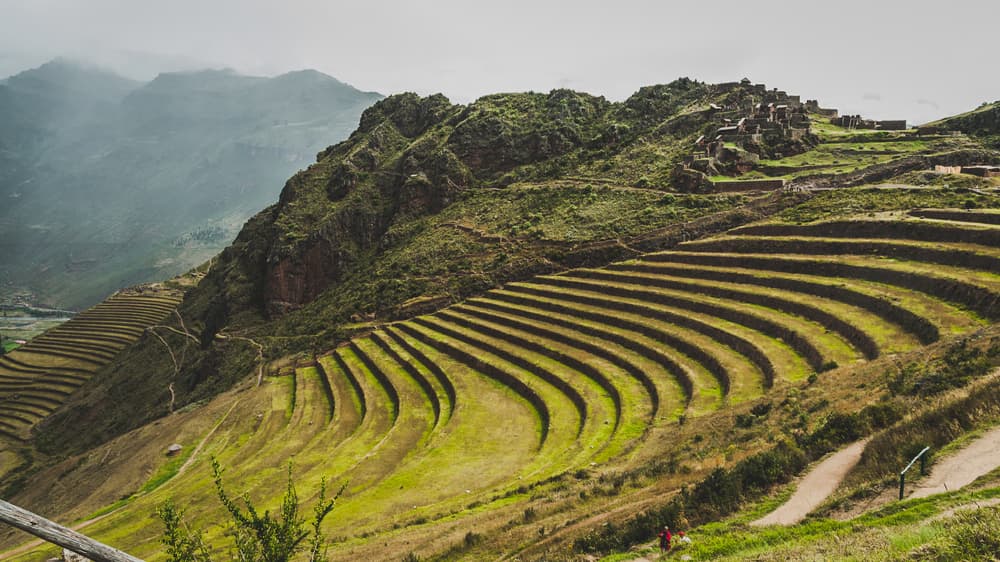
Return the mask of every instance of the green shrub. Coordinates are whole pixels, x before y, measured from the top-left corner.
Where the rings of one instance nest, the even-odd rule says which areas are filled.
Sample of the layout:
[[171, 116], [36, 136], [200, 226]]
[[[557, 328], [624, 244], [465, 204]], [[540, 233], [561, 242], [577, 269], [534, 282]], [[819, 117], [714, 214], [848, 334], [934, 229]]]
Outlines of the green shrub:
[[[305, 518], [299, 515], [299, 504], [292, 478], [292, 467], [289, 463], [287, 488], [277, 517], [272, 517], [268, 510], [261, 515], [251, 502], [248, 494], [244, 494], [241, 499], [245, 507], [241, 507], [226, 492], [222, 482], [223, 470], [213, 457], [212, 467], [215, 486], [219, 498], [229, 515], [233, 529], [235, 560], [259, 562], [287, 562], [308, 545], [309, 561], [316, 562], [326, 559], [326, 540], [320, 528], [323, 520], [332, 510], [340, 492], [328, 500], [325, 480], [321, 482], [318, 499], [313, 509], [313, 516], [308, 526]], [[171, 500], [157, 509], [157, 514], [166, 526], [162, 539], [169, 562], [211, 562], [210, 547], [204, 541], [202, 531], [188, 525], [183, 519], [183, 510], [177, 508]]]
[[1000, 555], [1000, 510], [996, 507], [990, 507], [960, 512], [947, 526], [949, 542], [945, 552], [949, 555], [948, 559], [963, 560], [997, 560]]
[[888, 380], [887, 384], [890, 391], [894, 394], [925, 396], [931, 396], [951, 389], [965, 386], [973, 379], [986, 375], [1000, 362], [1000, 344], [994, 342], [986, 351], [977, 346], [970, 345], [968, 340], [963, 339], [949, 348], [941, 359], [924, 364], [914, 363], [907, 364]]

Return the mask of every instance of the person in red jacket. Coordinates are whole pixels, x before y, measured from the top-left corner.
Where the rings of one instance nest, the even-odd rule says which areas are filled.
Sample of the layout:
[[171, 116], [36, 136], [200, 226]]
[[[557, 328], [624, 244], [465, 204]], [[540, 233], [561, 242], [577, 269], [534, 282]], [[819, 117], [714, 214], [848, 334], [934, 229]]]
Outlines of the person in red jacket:
[[665, 526], [662, 531], [658, 534], [661, 553], [668, 551], [671, 547], [671, 540], [672, 536], [668, 526]]

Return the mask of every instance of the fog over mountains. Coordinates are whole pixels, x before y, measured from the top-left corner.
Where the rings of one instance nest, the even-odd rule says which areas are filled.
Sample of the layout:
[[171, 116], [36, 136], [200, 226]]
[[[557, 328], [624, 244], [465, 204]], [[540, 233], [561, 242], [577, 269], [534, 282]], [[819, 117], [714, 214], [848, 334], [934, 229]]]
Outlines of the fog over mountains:
[[274, 201], [288, 176], [314, 162], [316, 152], [345, 138], [357, 125], [361, 112], [382, 95], [360, 90], [311, 69], [268, 78], [241, 75], [228, 69], [162, 74], [144, 84], [86, 64], [58, 59], [0, 82], [0, 298], [29, 289], [37, 302], [71, 308], [87, 307], [121, 286], [168, 277], [208, 259], [228, 244], [246, 218]]

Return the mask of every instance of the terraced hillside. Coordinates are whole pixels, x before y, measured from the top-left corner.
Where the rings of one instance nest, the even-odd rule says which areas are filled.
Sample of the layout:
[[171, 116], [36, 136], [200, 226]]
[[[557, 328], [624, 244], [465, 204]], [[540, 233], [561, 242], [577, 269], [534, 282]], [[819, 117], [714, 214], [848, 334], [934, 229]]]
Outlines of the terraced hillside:
[[124, 348], [139, 338], [147, 328], [159, 323], [176, 307], [182, 295], [176, 291], [145, 286], [119, 292], [99, 304], [77, 315], [70, 320], [48, 331], [11, 353], [0, 356], [0, 436], [17, 441], [26, 439], [34, 425], [57, 408], [98, 369], [110, 361]]
[[[324, 476], [348, 485], [330, 522], [332, 533], [345, 533], [333, 550], [334, 559], [380, 558], [384, 542], [405, 539], [408, 551], [439, 553], [471, 529], [500, 529], [532, 495], [531, 490], [566, 475], [601, 467], [623, 467], [661, 455], [659, 444], [684, 423], [794, 385], [818, 373], [919, 348], [945, 338], [974, 331], [1000, 318], [1000, 231], [990, 213], [947, 210], [890, 212], [801, 224], [762, 222], [602, 268], [583, 268], [509, 284], [433, 314], [385, 325], [266, 381], [263, 392], [226, 394], [211, 409], [225, 414], [197, 446], [227, 465], [227, 476], [258, 492], [281, 489], [282, 463], [291, 457], [304, 482]], [[197, 521], [213, 520], [202, 456], [191, 459], [194, 468], [92, 526], [91, 533], [156, 560], [156, 525], [140, 517], [169, 495], [188, 498]], [[91, 339], [70, 354], [80, 362], [105, 342]], [[95, 311], [75, 324], [84, 327], [115, 314]], [[170, 309], [166, 301], [153, 307], [160, 314]]]

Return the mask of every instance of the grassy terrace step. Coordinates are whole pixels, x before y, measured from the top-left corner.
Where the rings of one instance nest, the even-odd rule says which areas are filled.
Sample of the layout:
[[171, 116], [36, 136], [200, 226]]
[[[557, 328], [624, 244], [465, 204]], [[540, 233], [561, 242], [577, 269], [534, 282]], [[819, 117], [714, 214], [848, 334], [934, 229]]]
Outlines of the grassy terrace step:
[[0, 411], [0, 420], [4, 420], [9, 427], [28, 427], [37, 422], [39, 418], [33, 415], [25, 415], [6, 408]]
[[[355, 527], [389, 530], [391, 526], [446, 519], [467, 506], [470, 501], [487, 503], [503, 496], [506, 491], [552, 475], [555, 468], [566, 469], [551, 453], [537, 454], [539, 419], [533, 408], [507, 386], [479, 373], [392, 327], [378, 331], [400, 352], [406, 351], [395, 343], [396, 336], [429, 362], [446, 371], [455, 387], [457, 398], [445, 431], [435, 431], [432, 437], [434, 446], [417, 447], [379, 486], [368, 488], [338, 502], [338, 512], [355, 522]], [[559, 442], [554, 438], [547, 443], [554, 445]], [[416, 395], [417, 387], [411, 384]]]
[[138, 322], [134, 318], [127, 314], [105, 315], [89, 315], [86, 313], [81, 313], [60, 326], [61, 327], [73, 327], [80, 326], [89, 327], [93, 326], [98, 328], [119, 326], [128, 330], [141, 332], [149, 323], [145, 322]]
[[400, 399], [398, 391], [396, 387], [389, 378], [387, 374], [359, 347], [357, 339], [353, 339], [346, 345], [357, 359], [358, 358], [365, 368], [375, 379], [382, 390], [388, 398], [390, 406], [389, 412], [390, 424], [393, 425], [397, 422], [400, 414]]
[[996, 212], [950, 209], [919, 209], [910, 211], [909, 215], [920, 218], [991, 225], [1000, 225], [1000, 212]]
[[[457, 406], [457, 391], [453, 382], [437, 362], [432, 360], [409, 341], [391, 329], [384, 329], [372, 334], [373, 340], [388, 352], [394, 354], [405, 364], [418, 372], [426, 372], [431, 376], [424, 379], [433, 379], [443, 392], [443, 398], [447, 405], [447, 417], [449, 421]], [[441, 403], [442, 396], [438, 397], [438, 411], [439, 423], [444, 407]]]
[[32, 401], [23, 401], [8, 398], [0, 400], [0, 411], [7, 413], [11, 413], [32, 418], [36, 421], [41, 418], [46, 416], [52, 409], [38, 402]]
[[377, 331], [368, 336], [369, 340], [379, 347], [380, 352], [389, 357], [397, 367], [401, 369], [420, 386], [431, 406], [434, 418], [433, 425], [437, 426], [441, 420], [441, 399], [437, 390], [426, 375], [424, 371], [425, 367], [417, 360], [410, 357], [404, 358], [401, 351], [384, 338]]
[[397, 406], [390, 402], [388, 391], [352, 349], [346, 346], [335, 349], [334, 357], [341, 358], [337, 363], [346, 373], [350, 373], [361, 387], [366, 413], [354, 431], [346, 438], [324, 452], [329, 461], [325, 465], [326, 472], [332, 478], [339, 478], [347, 474], [351, 475], [348, 493], [352, 493], [383, 478], [386, 471], [395, 466], [396, 462], [383, 462], [381, 467], [376, 459], [388, 460], [382, 457], [383, 450], [392, 448], [393, 436], [397, 428]]
[[393, 454], [397, 463], [403, 462], [414, 451], [421, 449], [433, 432], [436, 419], [427, 390], [387, 354], [369, 337], [353, 339], [350, 345], [354, 352], [379, 381], [383, 388], [387, 390], [391, 388], [395, 394], [397, 414], [393, 422], [392, 437], [396, 442], [391, 448], [396, 450]]
[[0, 436], [12, 442], [16, 443], [25, 441], [25, 439], [22, 435], [23, 431], [19, 426], [12, 425], [0, 418]]
[[82, 312], [81, 315], [85, 316], [98, 315], [132, 315], [161, 318], [170, 313], [175, 305], [164, 305], [130, 301], [126, 302], [104, 302]]
[[[817, 306], [802, 301], [801, 295], [771, 290], [763, 291], [723, 285], [698, 283], [668, 277], [656, 272], [629, 270], [626, 266], [605, 270], [578, 269], [572, 272], [574, 277], [610, 282], [660, 288], [683, 293], [699, 294], [718, 299], [746, 303], [800, 317], [817, 324], [822, 330], [813, 330], [810, 338], [831, 351], [842, 348], [847, 344], [858, 350], [866, 359], [873, 359], [879, 356], [879, 346], [870, 335], [856, 327], [856, 315], [863, 312], [853, 308], [845, 310], [838, 303], [822, 302]], [[826, 336], [826, 331], [839, 335], [842, 342]], [[849, 317], [855, 318], [851, 323], [842, 319]], [[849, 358], [842, 355], [841, 359]]]
[[562, 378], [580, 390], [588, 404], [588, 417], [597, 424], [604, 424], [607, 436], [600, 450], [600, 460], [618, 455], [632, 446], [648, 427], [653, 414], [648, 406], [649, 401], [641, 385], [624, 370], [601, 357], [556, 339], [548, 339], [512, 326], [508, 322], [485, 319], [469, 311], [453, 308], [441, 311], [434, 315], [453, 324], [511, 346], [531, 361], [527, 352], [555, 362], [553, 370], [560, 374]]
[[791, 237], [742, 236], [718, 238], [681, 244], [678, 249], [685, 251], [732, 253], [787, 254], [814, 255], [875, 255], [910, 261], [945, 265], [994, 272], [1000, 271], [1000, 255], [990, 255], [969, 246], [944, 246], [940, 243], [889, 242], [876, 240]]
[[[528, 424], [517, 424], [523, 430], [527, 430], [536, 440], [543, 430], [542, 415], [531, 401], [513, 387], [495, 377], [477, 370], [469, 363], [462, 362], [400, 329], [404, 325], [393, 325], [384, 328], [378, 332], [387, 336], [392, 342], [431, 371], [442, 385], [452, 405], [448, 420], [450, 425], [460, 427], [451, 431], [453, 435], [463, 431], [463, 426], [477, 433], [481, 428], [466, 425], [467, 419], [483, 417], [488, 420], [497, 415], [509, 421], [527, 417]], [[514, 414], [518, 406], [523, 413], [519, 416]], [[533, 443], [531, 448], [537, 448]]]
[[120, 350], [111, 348], [87, 344], [75, 341], [39, 341], [33, 340], [18, 349], [22, 351], [41, 353], [55, 352], [60, 353], [68, 353], [80, 356], [87, 359], [111, 361]]
[[176, 305], [172, 304], [131, 299], [127, 300], [106, 300], [84, 311], [84, 313], [121, 312], [132, 311], [147, 313], [168, 314]]
[[144, 331], [144, 327], [123, 324], [118, 322], [111, 323], [107, 322], [94, 322], [74, 319], [61, 325], [51, 332], [55, 334], [70, 333], [91, 333], [95, 332], [108, 335], [121, 337], [133, 341], [142, 335]]
[[[943, 301], [967, 308], [990, 320], [1000, 320], [1000, 293], [984, 287], [957, 279], [955, 275], [947, 277], [924, 273], [908, 264], [899, 265], [869, 258], [851, 261], [834, 257], [825, 260], [801, 256], [788, 256], [778, 257], [767, 255], [710, 253], [704, 252], [664, 252], [644, 256], [643, 260], [720, 267], [752, 269], [796, 274], [806, 272], [817, 276], [864, 280], [921, 292]], [[935, 272], [942, 272], [941, 267], [934, 267]]]
[[728, 234], [738, 236], [795, 236], [802, 237], [886, 239], [949, 243], [970, 244], [1000, 248], [1000, 229], [985, 227], [978, 228], [940, 223], [934, 223], [911, 220], [845, 220], [803, 225], [777, 224], [763, 224], [743, 226], [730, 230]]
[[332, 395], [328, 393], [324, 378], [320, 376], [318, 369], [313, 366], [295, 368], [294, 376], [295, 386], [295, 401], [293, 419], [289, 421], [289, 426], [300, 429], [291, 431], [293, 438], [299, 438], [297, 443], [287, 441], [282, 445], [287, 448], [303, 448], [308, 446], [310, 441], [320, 434], [325, 433], [326, 425], [332, 418], [333, 408]]
[[[491, 298], [523, 306], [536, 307], [547, 312], [597, 323], [624, 330], [626, 338], [631, 333], [639, 334], [648, 341], [637, 338], [633, 350], [648, 353], [649, 359], [662, 361], [664, 365], [675, 366], [689, 359], [694, 366], [686, 371], [693, 390], [692, 401], [705, 405], [705, 398], [717, 395], [720, 400], [729, 394], [732, 380], [729, 372], [717, 356], [705, 351], [710, 348], [718, 353], [723, 348], [705, 334], [675, 324], [661, 322], [657, 319], [651, 320], [653, 311], [641, 304], [637, 305], [621, 302], [609, 303], [606, 299], [574, 294], [567, 291], [554, 291], [548, 287], [511, 284], [504, 290], [490, 291]], [[713, 400], [708, 410], [718, 408], [718, 400]], [[702, 371], [709, 373], [711, 380], [698, 375]], [[685, 384], [685, 379], [680, 378], [681, 384]]]
[[165, 314], [161, 314], [143, 313], [135, 311], [110, 311], [106, 312], [92, 312], [82, 313], [77, 317], [73, 318], [78, 322], [97, 323], [115, 323], [143, 328], [150, 325], [158, 324], [167, 317]]
[[507, 387], [532, 407], [539, 422], [539, 430], [538, 449], [543, 448], [548, 440], [551, 427], [552, 417], [548, 406], [542, 396], [534, 387], [527, 384], [509, 370], [498, 367], [497, 364], [504, 364], [501, 360], [486, 354], [470, 352], [467, 347], [456, 345], [432, 331], [405, 323], [393, 325], [395, 330], [409, 338], [413, 339], [458, 363], [466, 365], [469, 369], [479, 373]]
[[30, 403], [15, 402], [7, 400], [0, 402], [0, 410], [17, 414], [33, 417], [35, 421], [44, 417], [50, 413], [49, 409], [39, 407]]
[[92, 369], [63, 364], [53, 365], [46, 365], [37, 363], [38, 358], [22, 353], [20, 349], [14, 352], [0, 356], [0, 369], [6, 369], [20, 372], [42, 374], [51, 372], [55, 372], [63, 374], [72, 374], [91, 375]]
[[[335, 363], [336, 369], [328, 368], [327, 373], [334, 372], [339, 372], [347, 382], [349, 391], [344, 394], [349, 397], [350, 401], [354, 404], [358, 414], [358, 421], [359, 425], [368, 417], [368, 404], [365, 393], [360, 382], [353, 372], [348, 366], [340, 354], [333, 352], [330, 356]], [[340, 403], [344, 403], [342, 399]]]
[[111, 296], [103, 302], [110, 304], [125, 303], [135, 303], [133, 302], [148, 303], [154, 305], [165, 305], [169, 306], [179, 304], [184, 297], [178, 293], [159, 293], [157, 294], [138, 294], [140, 295], [131, 294], [127, 295], [123, 294], [116, 294]]
[[461, 307], [474, 313], [499, 318], [508, 318], [527, 331], [529, 326], [544, 333], [553, 332], [582, 345], [595, 354], [602, 353], [607, 360], [616, 364], [638, 380], [645, 388], [654, 413], [659, 412], [672, 416], [678, 416], [691, 404], [694, 392], [694, 384], [688, 371], [673, 358], [664, 353], [656, 342], [639, 333], [621, 329], [604, 322], [589, 321], [577, 315], [570, 316], [533, 305], [531, 299], [510, 295], [508, 300], [503, 300], [499, 291], [492, 291], [484, 296], [465, 301]]
[[575, 411], [575, 416], [569, 416], [577, 421], [572, 424], [574, 437], [579, 440], [595, 419], [589, 416], [589, 403], [580, 390], [564, 378], [559, 365], [536, 354], [522, 353], [515, 347], [433, 316], [413, 318], [412, 323], [441, 335], [475, 353], [485, 353], [500, 360], [497, 364], [504, 365], [507, 373], [520, 373], [542, 398], [549, 397], [548, 402], [558, 402], [557, 393], [570, 403]]
[[383, 353], [377, 344], [366, 337], [356, 339], [348, 346], [338, 350], [348, 365], [352, 364], [350, 353], [368, 371], [367, 378], [371, 387], [379, 387], [367, 394], [378, 396], [377, 401], [383, 401], [394, 392], [397, 400], [396, 406], [369, 408], [377, 416], [396, 410], [397, 418], [390, 417], [385, 421], [390, 425], [377, 444], [362, 453], [349, 472], [351, 487], [344, 503], [345, 509], [355, 509], [351, 503], [364, 505], [372, 495], [380, 491], [374, 484], [386, 481], [389, 488], [396, 490], [399, 486], [391, 485], [393, 481], [414, 479], [425, 476], [422, 469], [416, 467], [423, 461], [430, 450], [423, 446], [434, 432], [434, 417], [428, 398], [420, 384], [411, 378], [394, 363], [389, 355]]
[[[23, 363], [8, 354], [6, 358], [10, 362], [4, 362], [0, 367], [0, 376], [14, 377], [24, 379], [33, 379], [39, 377], [46, 377], [51, 376], [59, 378], [82, 380], [87, 380], [92, 374], [91, 370], [68, 367], [25, 367]], [[19, 361], [16, 364], [12, 361]]]
[[593, 340], [571, 326], [551, 324], [551, 319], [538, 318], [542, 315], [524, 315], [515, 310], [496, 310], [496, 307], [482, 306], [482, 302], [467, 301], [451, 309], [490, 323], [565, 345], [582, 351], [613, 365], [642, 386], [645, 396], [640, 396], [633, 390], [631, 399], [643, 399], [649, 402], [649, 417], [655, 416], [659, 408], [660, 399], [658, 389], [641, 364], [634, 361], [631, 353], [621, 351], [614, 346], [608, 346], [608, 341], [604, 339]]
[[826, 333], [821, 328], [802, 319], [788, 316], [763, 307], [703, 296], [684, 291], [670, 291], [622, 277], [613, 281], [589, 279], [575, 276], [576, 270], [553, 277], [538, 277], [538, 281], [567, 290], [592, 296], [599, 294], [607, 295], [615, 302], [626, 300], [655, 308], [655, 315], [669, 314], [672, 324], [698, 322], [712, 330], [711, 336], [724, 338], [722, 342], [752, 364], [763, 376], [763, 390], [770, 388], [778, 374], [774, 364], [783, 365], [782, 377], [792, 379], [804, 378], [808, 374], [819, 369], [828, 359], [808, 336], [815, 334], [819, 340], [829, 340], [837, 356], [854, 358], [855, 354], [843, 340]]
[[316, 378], [321, 388], [325, 404], [326, 417], [325, 422], [327, 424], [333, 422], [336, 410], [336, 404], [334, 395], [334, 391], [324, 369], [317, 363], [310, 367], [312, 375]]
[[642, 261], [612, 264], [608, 270], [632, 271], [681, 278], [728, 283], [744, 286], [750, 285], [808, 295], [812, 297], [840, 302], [866, 310], [908, 331], [925, 345], [935, 342], [941, 337], [937, 326], [928, 319], [890, 301], [887, 293], [872, 295], [856, 286], [851, 287], [831, 284], [829, 279], [772, 275], [764, 276], [727, 269], [718, 269]]
[[31, 408], [33, 410], [39, 412], [49, 412], [61, 404], [61, 400], [65, 397], [65, 393], [60, 393], [59, 389], [49, 388], [29, 388], [20, 390], [16, 393], [0, 398], [0, 402], [4, 408], [8, 405], [14, 405]]
[[163, 317], [172, 312], [178, 303], [173, 303], [146, 301], [115, 301], [111, 302], [106, 302], [88, 310], [87, 312], [101, 313], [108, 312], [117, 312], [140, 313], [144, 315]]
[[370, 365], [370, 360], [359, 351], [353, 341], [346, 345], [337, 348], [335, 353], [340, 359], [339, 363], [341, 367], [351, 374], [362, 390], [361, 396], [365, 406], [365, 415], [362, 420], [363, 424], [369, 422], [373, 417], [378, 425], [385, 425], [385, 433], [398, 421], [399, 411], [399, 398], [397, 390], [386, 378], [382, 373]]
[[101, 321], [112, 321], [117, 320], [128, 323], [143, 325], [159, 323], [167, 319], [170, 314], [171, 310], [148, 309], [139, 307], [127, 307], [123, 306], [114, 308], [93, 308], [82, 312], [73, 317], [74, 320]]
[[0, 381], [0, 392], [17, 393], [32, 388], [43, 388], [58, 389], [67, 394], [80, 387], [86, 381], [77, 379], [65, 379], [54, 377], [39, 377], [34, 379], [15, 382], [6, 380]]
[[[328, 388], [333, 401], [325, 398], [332, 407], [329, 423], [318, 428], [323, 436], [323, 441], [311, 447], [320, 452], [327, 458], [333, 458], [336, 453], [338, 463], [334, 468], [344, 470], [340, 463], [355, 460], [347, 458], [352, 451], [354, 455], [363, 454], [363, 444], [366, 439], [366, 431], [369, 438], [378, 439], [382, 436], [364, 424], [367, 412], [361, 413], [364, 406], [363, 391], [355, 387], [352, 373], [341, 368], [336, 353], [318, 358], [314, 368], [324, 391]], [[324, 469], [324, 474], [330, 473]]]
[[126, 338], [110, 337], [105, 335], [92, 333], [81, 333], [75, 330], [70, 330], [63, 332], [57, 332], [50, 330], [43, 335], [36, 337], [31, 340], [32, 343], [62, 343], [87, 345], [100, 347], [102, 349], [113, 350], [117, 352], [134, 341], [134, 338]]
[[330, 355], [317, 358], [315, 367], [323, 385], [328, 393], [328, 400], [331, 407], [329, 424], [333, 427], [327, 431], [339, 431], [345, 434], [350, 434], [361, 421], [360, 402], [356, 396], [356, 390], [336, 364], [336, 360]]
[[50, 358], [55, 357], [70, 360], [74, 362], [87, 364], [97, 368], [107, 363], [108, 358], [104, 358], [96, 357], [92, 354], [81, 352], [78, 353], [68, 349], [61, 349], [57, 347], [46, 345], [33, 348], [24, 347], [17, 350], [21, 356], [27, 356], [29, 361], [33, 356], [44, 356]]
[[626, 299], [646, 309], [648, 314], [655, 318], [692, 329], [707, 335], [733, 349], [751, 361], [764, 376], [764, 388], [769, 388], [773, 383], [776, 374], [774, 366], [769, 357], [758, 344], [738, 333], [739, 329], [720, 330], [715, 319], [722, 319], [746, 329], [764, 334], [775, 340], [786, 342], [817, 371], [823, 364], [824, 358], [816, 347], [799, 333], [767, 318], [738, 309], [685, 294], [672, 294], [635, 285], [607, 283], [572, 277], [567, 275], [536, 277], [536, 283], [566, 291], [581, 291], [588, 298], [600, 298], [612, 303], [618, 303], [620, 299]]
[[39, 386], [29, 385], [12, 392], [7, 393], [4, 397], [9, 400], [17, 402], [31, 403], [48, 408], [54, 409], [61, 405], [67, 395], [74, 390], [56, 386]]
[[[412, 438], [421, 443], [425, 442], [434, 430], [438, 416], [433, 405], [437, 398], [437, 393], [422, 376], [415, 378], [395, 360], [391, 354], [387, 354], [370, 336], [355, 338], [351, 344], [355, 352], [369, 368], [379, 371], [379, 378], [384, 377], [383, 387], [387, 383], [395, 391], [399, 409], [398, 418], [395, 423], [401, 427], [400, 431], [413, 431]], [[428, 385], [421, 384], [421, 380]]]
[[611, 399], [615, 416], [614, 429], [616, 431], [621, 421], [622, 398], [618, 388], [604, 373], [618, 369], [604, 360], [592, 355], [581, 355], [574, 350], [553, 340], [537, 338], [516, 329], [510, 330], [509, 325], [505, 326], [467, 314], [460, 310], [446, 309], [438, 312], [435, 316], [467, 330], [479, 333], [492, 339], [510, 344], [514, 350], [522, 349], [549, 359], [583, 375], [599, 387]]

